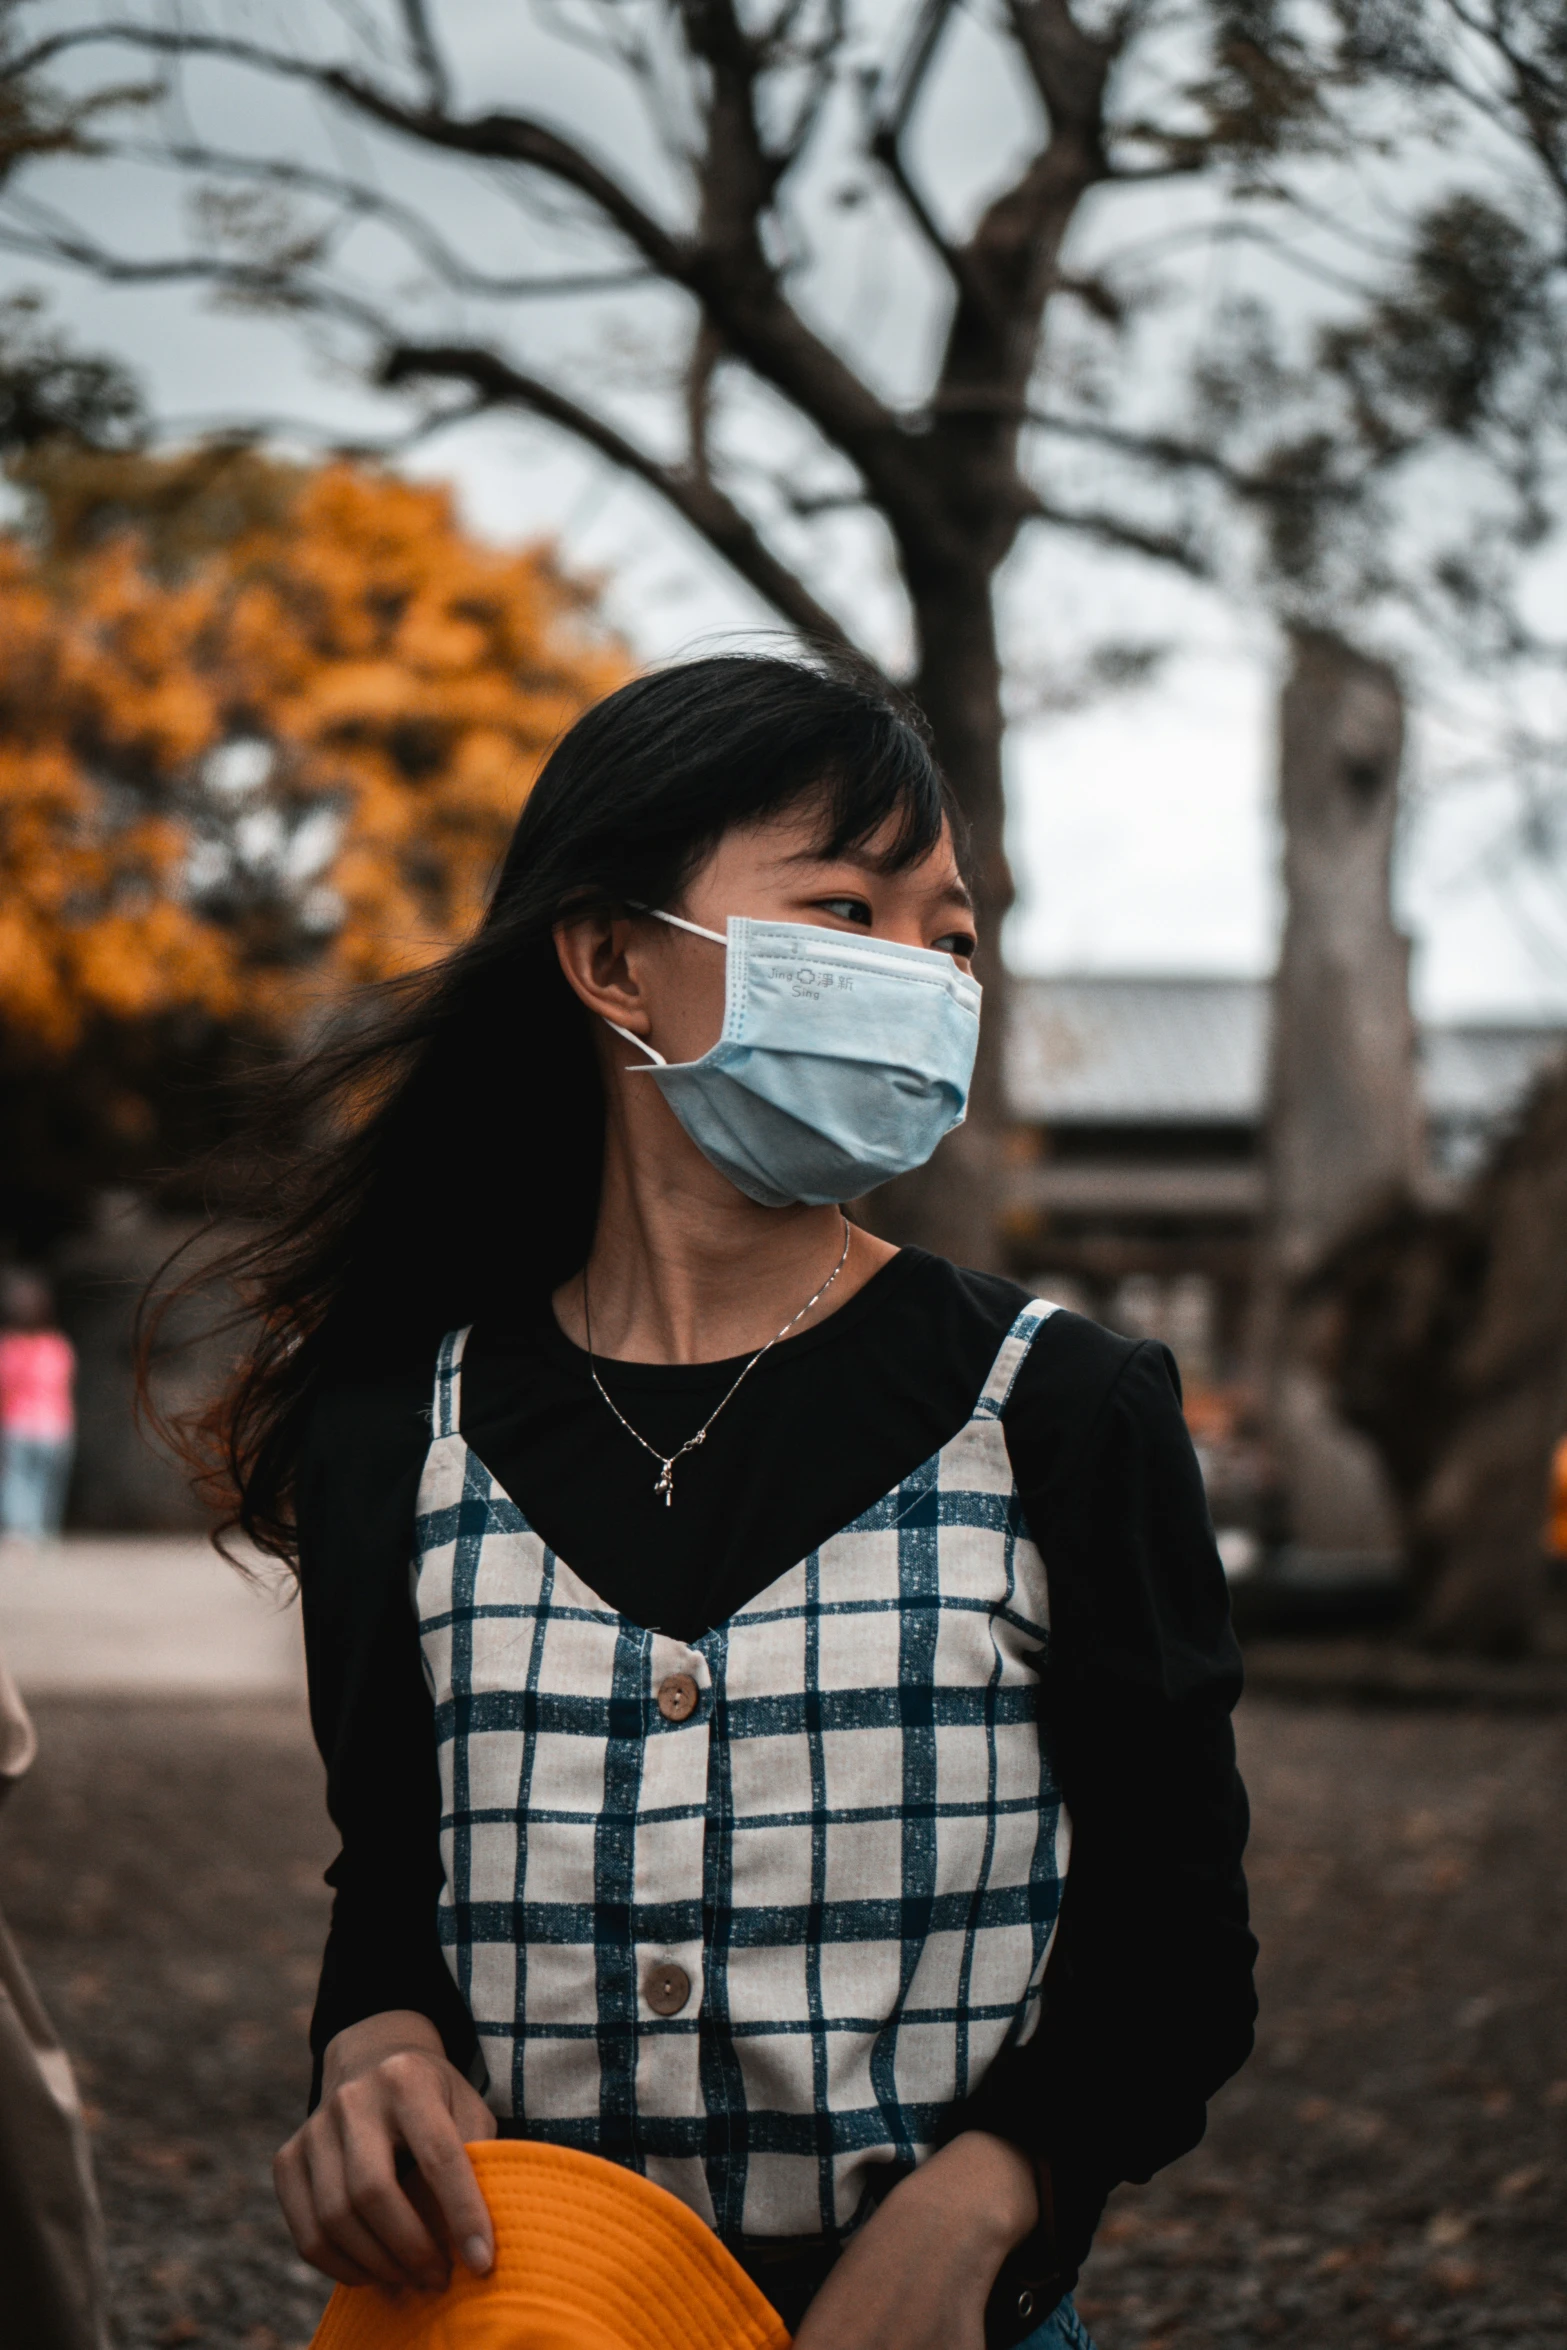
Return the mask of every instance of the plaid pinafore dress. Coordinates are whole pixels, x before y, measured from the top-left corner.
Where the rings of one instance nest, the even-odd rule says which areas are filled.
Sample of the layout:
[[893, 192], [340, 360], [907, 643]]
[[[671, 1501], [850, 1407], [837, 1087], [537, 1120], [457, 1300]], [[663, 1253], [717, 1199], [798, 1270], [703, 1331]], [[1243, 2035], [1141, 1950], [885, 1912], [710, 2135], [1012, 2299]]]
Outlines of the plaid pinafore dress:
[[1033, 2033], [1071, 1839], [1039, 1710], [1049, 1619], [1044, 1564], [1023, 1522], [999, 1414], [1049, 1306], [1034, 1301], [1016, 1317], [965, 1426], [896, 1488], [693, 1643], [640, 1627], [607, 1606], [546, 1543], [463, 1440], [459, 1417], [463, 1331], [443, 1341], [436, 1372], [432, 1440], [419, 1487], [414, 1585], [425, 1672], [433, 1695], [442, 1802], [439, 1936], [480, 2038], [490, 2104], [506, 2128], [630, 2163], [679, 2196], [726, 2238], [835, 2236], [853, 2224], [875, 2174], [884, 2188], [930, 2151], [944, 2114], [981, 2079], [1002, 2048]]

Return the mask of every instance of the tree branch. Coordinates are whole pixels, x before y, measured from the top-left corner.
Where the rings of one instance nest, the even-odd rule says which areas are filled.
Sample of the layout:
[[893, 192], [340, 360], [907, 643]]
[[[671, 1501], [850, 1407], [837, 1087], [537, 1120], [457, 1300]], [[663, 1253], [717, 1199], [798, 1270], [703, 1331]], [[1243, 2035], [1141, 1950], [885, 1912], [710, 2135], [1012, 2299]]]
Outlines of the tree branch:
[[13, 74], [29, 72], [87, 44], [115, 43], [162, 55], [210, 57], [244, 65], [316, 88], [368, 119], [431, 146], [485, 160], [534, 168], [583, 194], [662, 274], [683, 282], [687, 258], [679, 241], [639, 205], [612, 173], [571, 140], [532, 118], [502, 112], [464, 121], [434, 107], [415, 107], [344, 67], [321, 65], [235, 37], [111, 22], [48, 37], [12, 64]]
[[1139, 526], [1104, 510], [1064, 508], [1032, 490], [1028, 492], [1023, 518], [1063, 529], [1113, 550], [1141, 555], [1179, 568], [1193, 578], [1205, 580], [1214, 576], [1211, 561], [1191, 539]]
[[855, 488], [808, 493], [783, 482], [776, 482], [774, 486], [791, 513], [801, 520], [819, 519], [822, 515], [867, 511], [868, 499], [864, 490]]
[[1038, 313], [1056, 276], [1065, 229], [1087, 189], [1110, 173], [1104, 142], [1105, 89], [1115, 54], [1113, 40], [1087, 34], [1074, 18], [1068, 0], [1007, 0], [1007, 19], [1047, 117], [1048, 139], [1012, 185], [985, 210], [969, 241], [966, 255], [987, 280], [1006, 283], [1010, 307], [1020, 300]]
[[[1277, 505], [1336, 498], [1349, 503], [1360, 493], [1357, 484], [1326, 485], [1319, 480], [1292, 483], [1287, 477], [1252, 473], [1204, 444], [1161, 433], [1141, 433], [1088, 418], [1065, 416], [1024, 403], [1011, 405], [977, 395], [939, 396], [933, 405], [942, 413], [1009, 413], [1023, 423], [1064, 438], [1086, 442], [1166, 473], [1193, 472], [1208, 475], [1243, 503]], [[1390, 452], [1393, 460], [1409, 453], [1402, 446]]]
[[[1108, 42], [1083, 33], [1065, 0], [1007, 0], [1007, 20], [1045, 108], [1048, 135], [1010, 186], [986, 207], [961, 252], [961, 296], [949, 329], [939, 377], [944, 388], [983, 385], [1001, 387], [1020, 397], [1034, 368], [1045, 305], [1059, 283], [1064, 240], [1086, 192], [1109, 174], [1104, 145], [1104, 93], [1114, 51]], [[989, 462], [1006, 461], [1005, 434], [1016, 427], [998, 414], [994, 421]]]
[[697, 163], [700, 215], [697, 234], [683, 245], [675, 280], [695, 297], [731, 355], [792, 402], [864, 475], [890, 510], [906, 514], [929, 494], [916, 455], [907, 445], [897, 416], [786, 299], [764, 246], [761, 229], [786, 158], [767, 149], [756, 108], [760, 41], [745, 31], [732, 0], [675, 0], [684, 36], [708, 86], [705, 147]]
[[673, 0], [688, 51], [706, 71], [705, 148], [698, 159], [699, 215], [697, 242], [710, 255], [724, 255], [747, 273], [772, 278], [759, 244], [759, 224], [772, 198], [783, 162], [766, 151], [755, 101], [760, 46], [742, 29], [730, 0]]
[[[897, 418], [865, 383], [784, 299], [755, 232], [758, 212], [768, 193], [768, 164], [755, 129], [734, 116], [726, 123], [726, 166], [745, 175], [747, 142], [752, 142], [754, 178], [738, 193], [756, 208], [725, 229], [718, 249], [664, 229], [587, 150], [532, 118], [499, 112], [469, 121], [409, 104], [342, 67], [321, 66], [237, 37], [178, 32], [113, 22], [62, 33], [36, 44], [13, 69], [30, 71], [90, 42], [117, 42], [158, 54], [218, 57], [308, 85], [381, 125], [423, 145], [481, 160], [532, 168], [581, 194], [637, 249], [655, 272], [693, 296], [709, 314], [735, 356], [796, 404], [824, 436], [851, 458], [888, 504], [905, 512], [926, 493], [917, 453], [903, 446]], [[702, 36], [717, 53], [747, 43], [728, 0], [705, 0], [710, 24]], [[748, 69], [733, 56], [725, 67], [732, 91]], [[684, 16], [703, 12], [704, 0], [680, 0]]]
[[428, 98], [433, 109], [443, 113], [449, 110], [451, 91], [449, 72], [434, 35], [425, 0], [398, 0], [408, 44], [423, 77]]
[[362, 182], [303, 165], [238, 155], [197, 145], [166, 145], [121, 140], [103, 151], [128, 159], [176, 169], [205, 172], [321, 198], [339, 204], [346, 213], [380, 221], [396, 230], [446, 285], [463, 292], [491, 299], [518, 299], [618, 291], [652, 282], [654, 273], [643, 263], [620, 270], [502, 277], [477, 270], [453, 250], [420, 213]]
[[685, 377], [684, 391], [689, 471], [701, 482], [712, 483], [709, 441], [712, 404], [716, 375], [724, 354], [720, 342], [708, 319], [702, 318], [694, 338]]
[[319, 308], [366, 325], [375, 315], [335, 288], [303, 295], [290, 272], [268, 267], [218, 262], [204, 256], [135, 260], [106, 252], [83, 237], [62, 229], [28, 233], [0, 223], [0, 250], [28, 259], [56, 262], [81, 269], [105, 283], [119, 285], [202, 283], [277, 308]]
[[1087, 34], [1072, 14], [1068, 0], [1006, 0], [1006, 17], [1048, 117], [1052, 133], [1064, 124], [1098, 121], [1105, 72], [1116, 52], [1118, 35], [1099, 37]]
[[339, 288], [306, 286], [287, 271], [215, 261], [207, 256], [134, 260], [105, 251], [66, 226], [29, 236], [0, 227], [0, 250], [71, 263], [110, 283], [132, 285], [201, 281], [246, 299], [347, 321], [373, 340], [381, 354], [372, 381], [389, 391], [423, 380], [464, 383], [474, 395], [458, 418], [446, 413], [415, 428], [412, 438], [502, 407], [519, 408], [559, 427], [627, 474], [649, 486], [785, 620], [811, 641], [863, 652], [840, 622], [766, 545], [754, 525], [712, 477], [706, 447], [706, 407], [710, 375], [720, 353], [709, 327], [700, 329], [689, 391], [697, 434], [687, 463], [667, 466], [572, 397], [481, 347], [417, 344], [395, 338], [383, 316]]
[[310, 282], [301, 276], [295, 255], [280, 263], [247, 264], [188, 254], [173, 258], [127, 258], [94, 243], [75, 226], [37, 203], [11, 198], [13, 209], [34, 214], [43, 225], [30, 232], [12, 227], [0, 216], [0, 251], [77, 268], [107, 284], [130, 285], [201, 283], [259, 308], [323, 317], [350, 324], [380, 349], [393, 339], [386, 318], [369, 303], [340, 285]]
[[907, 516], [916, 506], [928, 511], [929, 491], [919, 453], [909, 446], [898, 417], [786, 299], [764, 245], [761, 230], [783, 162], [766, 147], [756, 109], [759, 42], [742, 27], [733, 0], [674, 0], [684, 35], [708, 88], [705, 147], [697, 163], [700, 215], [697, 233], [683, 243], [667, 274], [694, 297], [731, 356], [783, 395], [866, 477], [890, 512]]
[[[809, 70], [809, 83], [796, 110], [792, 124], [773, 149], [782, 177], [801, 157], [821, 119], [836, 82], [834, 67], [841, 52], [846, 28], [846, 0], [829, 0], [825, 22], [815, 40], [809, 43], [802, 58]], [[801, 0], [793, 0], [768, 35], [770, 55], [777, 56], [792, 38], [795, 17], [801, 12]]]
[[811, 594], [803, 582], [766, 547], [752, 523], [708, 475], [688, 465], [667, 466], [568, 395], [480, 347], [399, 343], [388, 349], [377, 372], [377, 383], [390, 390], [419, 381], [447, 380], [466, 384], [474, 394], [475, 409], [518, 408], [559, 426], [621, 470], [651, 488], [790, 624], [812, 641], [858, 650], [843, 626]]
[[[1557, 147], [1546, 126], [1553, 124], [1560, 138], [1567, 129], [1567, 92], [1511, 42], [1493, 10], [1488, 22], [1480, 22], [1460, 0], [1446, 0], [1449, 11], [1461, 25], [1492, 48], [1504, 62], [1511, 78], [1513, 103], [1522, 124], [1525, 139], [1552, 184], [1557, 195], [1567, 201], [1567, 158]], [[1455, 73], [1444, 76], [1448, 86], [1489, 119], [1495, 119], [1479, 97]]]
[[868, 98], [867, 150], [886, 174], [918, 231], [954, 282], [976, 302], [983, 303], [986, 294], [969, 270], [963, 252], [944, 234], [914, 182], [903, 153], [903, 141], [957, 0], [924, 0], [904, 52], [879, 91], [870, 84]]

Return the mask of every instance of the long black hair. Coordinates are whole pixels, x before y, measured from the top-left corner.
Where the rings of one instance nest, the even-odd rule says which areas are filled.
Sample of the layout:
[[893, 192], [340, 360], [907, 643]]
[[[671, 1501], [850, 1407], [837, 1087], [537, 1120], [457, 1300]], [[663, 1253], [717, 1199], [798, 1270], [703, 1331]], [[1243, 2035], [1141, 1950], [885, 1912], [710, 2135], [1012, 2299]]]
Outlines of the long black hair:
[[[672, 903], [724, 832], [802, 803], [819, 803], [821, 851], [838, 855], [882, 835], [885, 868], [902, 870], [931, 851], [955, 816], [920, 718], [872, 675], [840, 661], [732, 654], [693, 661], [638, 678], [587, 712], [558, 743], [526, 801], [484, 919], [474, 936], [432, 968], [358, 998], [341, 1034], [275, 1084], [254, 1129], [268, 1205], [243, 1242], [194, 1278], [232, 1283], [247, 1347], [226, 1392], [206, 1410], [165, 1429], [231, 1529], [279, 1558], [294, 1559], [293, 1478], [312, 1398], [323, 1375], [433, 1351], [445, 1330], [526, 1310], [582, 1266], [591, 1245], [601, 1181], [603, 1098], [588, 1016], [559, 969], [551, 932], [564, 916]], [[266, 1135], [310, 1135], [280, 1158]], [[149, 1361], [159, 1309], [153, 1308], [142, 1351]]]

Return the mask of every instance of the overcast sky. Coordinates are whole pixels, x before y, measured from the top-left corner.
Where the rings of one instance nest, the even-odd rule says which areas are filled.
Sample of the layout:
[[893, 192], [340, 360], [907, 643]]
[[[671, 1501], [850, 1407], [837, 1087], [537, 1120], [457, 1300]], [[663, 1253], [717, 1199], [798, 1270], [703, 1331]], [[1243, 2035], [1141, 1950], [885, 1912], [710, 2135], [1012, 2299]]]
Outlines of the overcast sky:
[[[1008, 944], [1016, 968], [1265, 972], [1276, 948], [1279, 908], [1270, 807], [1279, 650], [1264, 620], [1134, 566], [1035, 541], [1003, 580], [1003, 636], [1022, 662], [1096, 633], [1158, 639], [1178, 648], [1152, 686], [1073, 714], [1015, 723], [1008, 744], [1012, 852], [1020, 893]], [[656, 660], [775, 627], [770, 615], [645, 492], [609, 476], [560, 438], [523, 421], [493, 420], [441, 436], [410, 461], [416, 471], [453, 480], [471, 526], [500, 540], [556, 534], [568, 561], [605, 574], [610, 613], [640, 655]], [[1506, 811], [1497, 785], [1452, 780], [1455, 738], [1414, 713], [1400, 901], [1417, 943], [1416, 982], [1421, 1009], [1437, 1016], [1567, 1009], [1567, 886], [1491, 853]], [[316, 359], [284, 324], [213, 312], [196, 289], [117, 290], [7, 260], [0, 282], [54, 287], [59, 310], [88, 344], [117, 351], [139, 372], [160, 415], [194, 419], [264, 414], [307, 420], [327, 433], [387, 429], [390, 414]], [[36, 183], [130, 247], [171, 243], [179, 218], [171, 192], [129, 165], [98, 165], [89, 180], [77, 166]], [[901, 374], [918, 338], [922, 289], [889, 273], [892, 290], [828, 278], [822, 300], [863, 318], [875, 294], [889, 373]], [[953, 163], [958, 200], [982, 185], [1010, 134], [1006, 120], [968, 103], [929, 127]], [[874, 548], [846, 537], [841, 558], [855, 597], [876, 603]], [[510, 14], [471, 0], [452, 15], [488, 32]]]

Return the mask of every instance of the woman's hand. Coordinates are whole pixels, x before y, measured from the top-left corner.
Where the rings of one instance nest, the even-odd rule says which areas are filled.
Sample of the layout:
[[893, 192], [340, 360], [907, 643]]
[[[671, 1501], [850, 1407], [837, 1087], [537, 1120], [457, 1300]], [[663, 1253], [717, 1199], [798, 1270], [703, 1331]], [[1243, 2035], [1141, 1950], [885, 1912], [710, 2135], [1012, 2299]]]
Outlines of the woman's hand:
[[477, 2093], [447, 2059], [434, 2024], [414, 2011], [393, 2011], [371, 2017], [338, 2033], [326, 2049], [321, 2104], [274, 2158], [274, 2184], [295, 2245], [303, 2259], [340, 2283], [441, 2288], [450, 2273], [445, 2251], [398, 2176], [399, 2155], [410, 2156], [419, 2176], [409, 2182], [431, 2219], [438, 2213], [466, 2265], [481, 2275], [493, 2265], [493, 2228], [464, 2143], [494, 2136], [496, 2120]]
[[1013, 2145], [983, 2132], [967, 2132], [952, 2141], [892, 2190], [873, 2217], [855, 2234], [810, 2307], [795, 2338], [794, 2350], [983, 2350], [985, 2305], [1005, 2255], [1037, 2224], [1038, 2196], [1032, 2165]]

